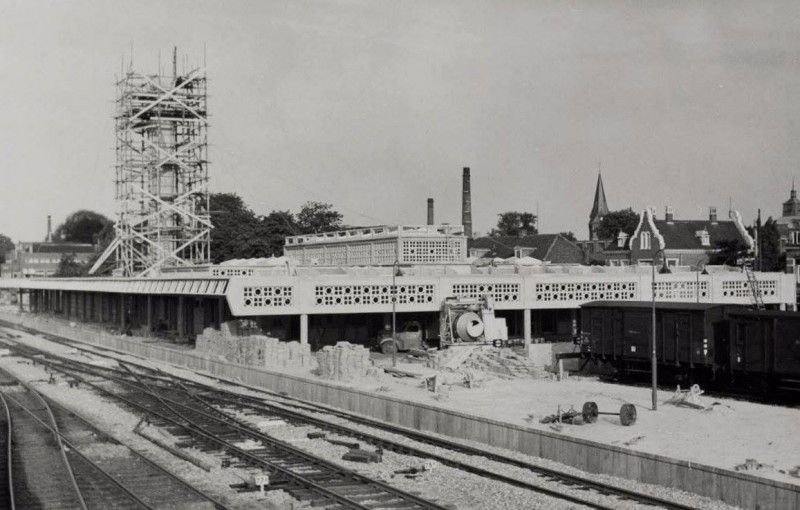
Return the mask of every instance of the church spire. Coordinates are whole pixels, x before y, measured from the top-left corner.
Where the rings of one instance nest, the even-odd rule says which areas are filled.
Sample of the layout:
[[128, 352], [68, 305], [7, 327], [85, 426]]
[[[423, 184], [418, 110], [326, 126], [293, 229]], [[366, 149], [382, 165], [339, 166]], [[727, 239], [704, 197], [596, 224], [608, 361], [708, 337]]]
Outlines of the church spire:
[[602, 174], [598, 172], [598, 176], [593, 206], [590, 215], [590, 220], [593, 220], [599, 216], [603, 216], [609, 213], [602, 178]]
[[597, 230], [603, 217], [609, 213], [609, 211], [603, 186], [602, 175], [598, 167], [598, 176], [593, 206], [590, 214], [589, 229], [589, 235], [591, 240], [597, 240]]

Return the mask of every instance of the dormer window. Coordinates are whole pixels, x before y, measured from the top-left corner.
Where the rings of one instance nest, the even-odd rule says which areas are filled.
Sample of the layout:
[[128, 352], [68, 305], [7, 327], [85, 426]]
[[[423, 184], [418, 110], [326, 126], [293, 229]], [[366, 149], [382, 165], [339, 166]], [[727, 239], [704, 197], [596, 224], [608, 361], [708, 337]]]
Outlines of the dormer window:
[[649, 232], [642, 232], [640, 236], [640, 249], [643, 250], [647, 250], [651, 249], [651, 233]]
[[515, 247], [515, 257], [518, 258], [522, 258], [531, 256], [535, 250], [535, 248], [523, 247]]
[[703, 246], [710, 246], [710, 236], [707, 230], [702, 230], [700, 231], [696, 231], [695, 235], [699, 238], [702, 247]]
[[800, 244], [800, 231], [795, 231], [791, 232], [791, 244], [796, 245]]
[[628, 238], [628, 234], [622, 231], [620, 231], [617, 238], [617, 247], [622, 248], [624, 248]]

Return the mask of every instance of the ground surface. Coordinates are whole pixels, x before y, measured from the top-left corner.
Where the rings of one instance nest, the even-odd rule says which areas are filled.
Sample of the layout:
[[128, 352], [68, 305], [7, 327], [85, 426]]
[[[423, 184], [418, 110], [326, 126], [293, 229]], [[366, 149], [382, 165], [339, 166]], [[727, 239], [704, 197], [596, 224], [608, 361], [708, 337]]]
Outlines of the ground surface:
[[[443, 391], [435, 394], [422, 387], [418, 378], [398, 378], [386, 376], [336, 384], [428, 404], [538, 429], [552, 431], [549, 425], [538, 423], [542, 417], [573, 406], [579, 411], [585, 401], [596, 401], [600, 410], [617, 412], [623, 403], [631, 403], [637, 406], [638, 420], [632, 427], [622, 427], [617, 416], [601, 416], [596, 424], [580, 426], [565, 425], [559, 433], [623, 447], [728, 469], [752, 459], [771, 466], [748, 473], [800, 485], [800, 479], [781, 472], [790, 470], [800, 464], [800, 434], [796, 431], [800, 418], [800, 409], [760, 404], [738, 400], [700, 396], [700, 404], [709, 405], [718, 402], [708, 412], [665, 404], [672, 395], [673, 391], [658, 391], [658, 411], [651, 411], [651, 392], [649, 388], [606, 383], [594, 378], [569, 377], [562, 381], [526, 378], [509, 379], [490, 374], [477, 388], [469, 389], [456, 385], [449, 386]], [[400, 355], [397, 368], [430, 375], [435, 371]], [[391, 366], [391, 358], [381, 355], [375, 355], [376, 365]], [[293, 370], [288, 373], [319, 379], [309, 371]]]

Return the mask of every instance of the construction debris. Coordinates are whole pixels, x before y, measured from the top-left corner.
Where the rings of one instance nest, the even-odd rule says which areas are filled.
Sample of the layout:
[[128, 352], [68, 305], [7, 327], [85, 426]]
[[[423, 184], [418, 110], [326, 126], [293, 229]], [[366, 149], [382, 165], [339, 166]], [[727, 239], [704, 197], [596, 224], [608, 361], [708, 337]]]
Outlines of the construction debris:
[[707, 408], [699, 402], [699, 398], [704, 392], [700, 389], [699, 385], [695, 384], [689, 390], [682, 390], [678, 384], [676, 391], [672, 397], [664, 403], [684, 407], [696, 409], [706, 410]]
[[253, 321], [239, 320], [224, 323], [220, 330], [206, 328], [202, 334], [197, 337], [196, 346], [198, 351], [221, 357], [228, 361], [245, 365], [258, 366], [268, 368], [314, 368], [316, 363], [311, 353], [309, 345], [296, 342], [283, 342], [278, 339], [263, 335]]
[[369, 463], [382, 462], [382, 449], [377, 449], [376, 451], [372, 452], [359, 449], [352, 449], [343, 455], [342, 459], [355, 462]]
[[484, 346], [453, 346], [432, 356], [430, 366], [439, 370], [456, 371], [466, 369], [471, 369], [478, 372], [484, 372], [513, 377], [529, 377], [544, 378], [549, 377], [546, 370], [525, 357], [517, 354], [511, 349], [482, 345]]
[[348, 342], [339, 342], [334, 346], [326, 346], [316, 354], [319, 367], [319, 375], [325, 379], [340, 381], [349, 381], [369, 377], [379, 379], [383, 373], [383, 369], [377, 368], [370, 359], [369, 349], [365, 346], [352, 344]]
[[756, 459], [748, 458], [745, 463], [734, 466], [734, 471], [748, 471], [769, 470], [774, 469], [774, 466], [767, 464], [760, 463]]

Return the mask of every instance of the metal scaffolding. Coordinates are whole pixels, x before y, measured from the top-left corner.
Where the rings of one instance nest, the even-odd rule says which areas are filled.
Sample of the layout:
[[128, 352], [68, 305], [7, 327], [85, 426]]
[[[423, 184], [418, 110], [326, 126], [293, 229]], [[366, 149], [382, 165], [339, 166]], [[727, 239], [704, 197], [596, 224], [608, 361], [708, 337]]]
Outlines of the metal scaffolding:
[[114, 253], [115, 274], [123, 276], [143, 276], [162, 266], [186, 266], [210, 262], [210, 229], [207, 154], [207, 82], [204, 67], [179, 74], [177, 70], [177, 55], [173, 53], [173, 75], [145, 75], [129, 69], [117, 84], [116, 118], [116, 195], [117, 207], [116, 238], [91, 270], [95, 271]]

